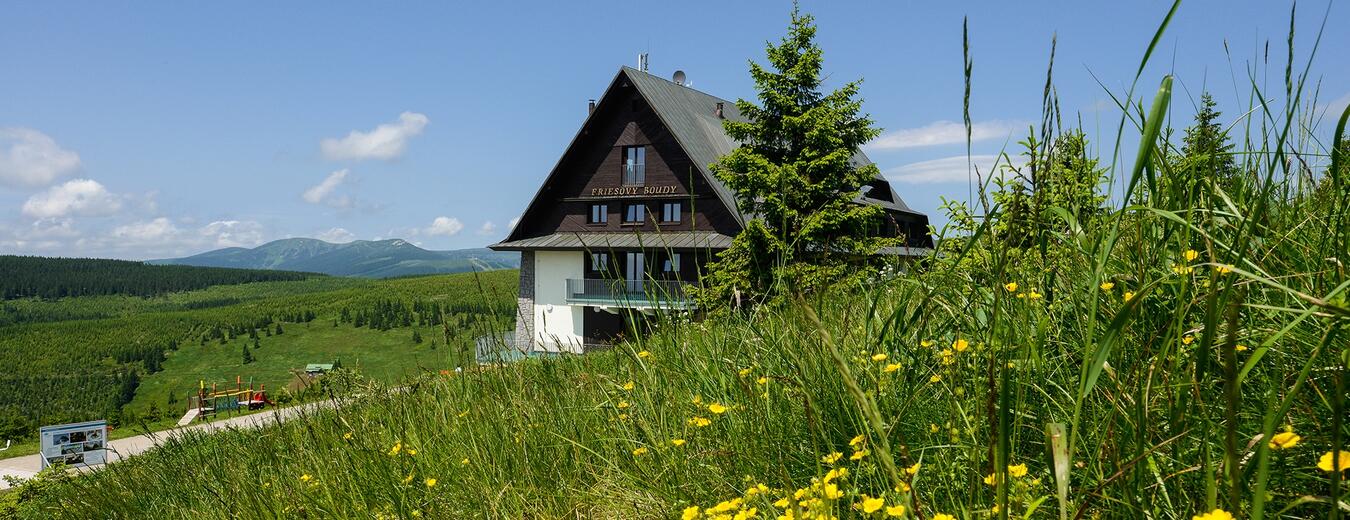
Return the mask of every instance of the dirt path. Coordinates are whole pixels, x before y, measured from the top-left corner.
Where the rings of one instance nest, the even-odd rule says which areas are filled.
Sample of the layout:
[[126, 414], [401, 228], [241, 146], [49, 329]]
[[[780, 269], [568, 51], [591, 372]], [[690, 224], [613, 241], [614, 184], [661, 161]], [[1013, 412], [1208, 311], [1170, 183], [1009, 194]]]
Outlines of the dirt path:
[[[286, 421], [303, 412], [309, 412], [334, 406], [333, 401], [321, 401], [297, 406], [276, 409], [270, 412], [257, 413], [224, 419], [109, 441], [108, 458], [109, 463], [140, 454], [162, 443], [171, 436], [188, 431], [204, 431], [209, 432], [227, 428], [257, 428]], [[9, 476], [28, 478], [39, 472], [41, 463], [39, 453], [0, 460], [0, 477]], [[0, 489], [8, 489], [9, 483], [0, 478]], [[103, 465], [95, 465], [89, 469], [97, 469]]]

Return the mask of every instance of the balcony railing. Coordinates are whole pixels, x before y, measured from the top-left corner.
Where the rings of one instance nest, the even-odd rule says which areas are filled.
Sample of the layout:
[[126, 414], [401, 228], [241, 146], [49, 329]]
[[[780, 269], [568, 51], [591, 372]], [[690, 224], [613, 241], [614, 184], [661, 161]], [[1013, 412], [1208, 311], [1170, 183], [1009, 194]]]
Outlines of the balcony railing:
[[621, 306], [686, 307], [692, 303], [687, 291], [690, 282], [678, 280], [635, 280], [613, 279], [567, 279], [567, 302], [572, 303], [597, 303]]

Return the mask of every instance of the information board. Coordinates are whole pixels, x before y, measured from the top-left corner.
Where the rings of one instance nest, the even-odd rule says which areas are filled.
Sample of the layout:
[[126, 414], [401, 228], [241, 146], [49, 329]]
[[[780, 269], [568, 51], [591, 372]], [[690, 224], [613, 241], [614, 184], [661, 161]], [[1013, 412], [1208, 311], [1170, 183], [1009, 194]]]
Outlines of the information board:
[[82, 466], [103, 464], [106, 460], [107, 425], [105, 420], [40, 427], [40, 443], [41, 467], [45, 468], [60, 461], [71, 466]]

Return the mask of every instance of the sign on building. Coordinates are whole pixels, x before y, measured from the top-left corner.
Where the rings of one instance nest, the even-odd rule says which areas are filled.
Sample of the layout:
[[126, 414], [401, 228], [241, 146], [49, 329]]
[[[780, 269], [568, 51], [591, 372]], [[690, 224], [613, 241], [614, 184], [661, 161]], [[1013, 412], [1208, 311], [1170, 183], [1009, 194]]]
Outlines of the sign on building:
[[106, 459], [107, 427], [106, 420], [40, 427], [40, 443], [41, 467], [45, 468], [60, 461], [71, 466], [85, 466], [105, 463]]

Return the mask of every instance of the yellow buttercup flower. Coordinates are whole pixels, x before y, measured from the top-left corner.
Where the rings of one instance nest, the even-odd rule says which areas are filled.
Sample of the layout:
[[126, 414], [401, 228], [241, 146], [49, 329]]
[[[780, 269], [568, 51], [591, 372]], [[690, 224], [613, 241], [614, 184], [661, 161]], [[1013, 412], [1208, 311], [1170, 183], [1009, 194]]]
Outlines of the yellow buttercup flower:
[[901, 517], [905, 514], [905, 509], [903, 505], [889, 506], [885, 510], [886, 515], [892, 517]]
[[969, 348], [969, 342], [964, 339], [958, 339], [953, 342], [952, 347], [956, 352], [963, 352]]
[[672, 439], [671, 442], [672, 445], [677, 447], [682, 446], [686, 443], [686, 439]]
[[934, 423], [930, 423], [929, 429], [930, 433], [937, 433], [939, 430], [939, 426]]
[[1234, 518], [1231, 514], [1221, 509], [1216, 509], [1212, 511], [1193, 516], [1191, 520], [1233, 520]]
[[850, 460], [855, 460], [853, 461], [861, 460], [870, 454], [870, 450], [866, 449], [862, 449], [854, 452], [850, 457]]
[[839, 452], [833, 452], [827, 455], [826, 455], [821, 458], [822, 462], [826, 464], [834, 464], [841, 458], [843, 454]]
[[1181, 341], [1182, 341], [1183, 345], [1189, 345], [1195, 340], [1194, 336], [1190, 335], [1187, 335], [1183, 337]]
[[1125, 301], [1130, 301], [1128, 300], [1134, 299], [1133, 298], [1135, 294], [1134, 292], [1126, 291], [1123, 296]]
[[939, 374], [935, 374], [930, 377], [930, 382], [933, 383], [937, 383], [941, 381], [941, 377]]
[[401, 441], [395, 443], [391, 448], [388, 453], [389, 455], [393, 456], [398, 454], [402, 449], [402, 445]]
[[470, 459], [468, 458], [464, 458], [461, 462], [462, 465], [469, 465], [470, 463]]
[[694, 506], [690, 506], [684, 509], [681, 516], [681, 520], [694, 520], [698, 518], [700, 514], [700, 508], [695, 505]]
[[426, 479], [425, 479], [424, 483], [427, 488], [431, 488], [435, 486], [438, 482], [437, 479], [433, 478], [428, 478]]
[[706, 418], [696, 416], [689, 419], [688, 424], [698, 427], [705, 427], [711, 424], [710, 420]]
[[1287, 429], [1286, 431], [1275, 434], [1269, 443], [1270, 449], [1287, 449], [1295, 447], [1301, 441], [1301, 437], [1292, 431], [1292, 429]]
[[884, 498], [874, 498], [870, 497], [865, 494], [862, 496], [861, 509], [866, 514], [870, 514], [880, 510], [885, 504]]
[[697, 395], [692, 398], [692, 403], [696, 405], [700, 405], [702, 402], [701, 396]]
[[415, 456], [417, 452], [417, 450], [413, 449], [409, 449], [408, 448], [407, 453], [409, 456]]
[[855, 447], [863, 443], [866, 439], [865, 435], [859, 434], [850, 440], [849, 445]]
[[823, 496], [831, 500], [835, 500], [843, 497], [844, 493], [839, 490], [836, 484], [831, 483], [829, 484], [825, 484], [823, 488]]
[[632, 451], [632, 455], [635, 457], [641, 456], [649, 452], [648, 448], [644, 447], [640, 447]]
[[727, 407], [717, 402], [714, 402], [709, 404], [707, 408], [711, 413], [716, 414], [721, 414], [725, 413], [728, 409]]
[[1186, 261], [1193, 261], [1197, 259], [1200, 253], [1192, 249], [1188, 249], [1184, 254]]
[[415, 474], [413, 473], [409, 473], [402, 481], [402, 483], [406, 485], [407, 484], [411, 483], [415, 476]]
[[1019, 478], [1026, 475], [1028, 471], [1026, 464], [1019, 464], [1017, 465], [1012, 465], [1008, 466], [1007, 470], [1009, 475], [1016, 478]]
[[991, 473], [983, 479], [984, 483], [991, 486], [996, 484], [997, 480], [997, 473]]
[[628, 402], [624, 401], [621, 401], [616, 405], [618, 409], [625, 409], [629, 407], [630, 406]]
[[878, 362], [885, 361], [888, 356], [884, 353], [877, 353], [871, 357], [872, 360]]
[[644, 350], [637, 353], [638, 357], [645, 359], [645, 358], [649, 358], [652, 354], [648, 351]]
[[352, 432], [346, 432], [348, 433], [344, 433], [343, 438], [345, 440], [350, 440], [354, 437]]
[[748, 375], [752, 372], [752, 368], [748, 367], [744, 368], [739, 371], [739, 376], [744, 377]]
[[1317, 467], [1323, 471], [1330, 472], [1337, 470], [1343, 471], [1350, 470], [1350, 451], [1338, 450], [1335, 456], [1337, 460], [1333, 467], [1333, 452], [1328, 452], [1320, 457]]
[[1036, 300], [1042, 298], [1042, 295], [1034, 290], [1032, 290], [1027, 293], [1027, 298], [1032, 300]]
[[1175, 265], [1171, 268], [1176, 274], [1183, 275], [1190, 274], [1193, 270], [1192, 266], [1186, 265]]
[[634, 389], [635, 387], [635, 382], [631, 381], [629, 381], [623, 385], [623, 389], [626, 391], [630, 391]]
[[1215, 269], [1218, 274], [1223, 275], [1231, 274], [1232, 270], [1230, 266], [1224, 265], [1218, 265]]
[[1102, 291], [1107, 292], [1111, 291], [1115, 285], [1113, 282], [1107, 281], [1099, 285], [1099, 287]]
[[905, 472], [910, 475], [916, 475], [920, 469], [921, 463], [916, 462], [916, 463], [910, 466], [905, 468]]
[[1018, 285], [1016, 282], [1010, 282], [1006, 284], [1005, 283], [1004, 287], [1007, 292], [1016, 292]]
[[951, 515], [943, 513], [938, 513], [933, 516], [931, 520], [955, 520], [955, 518]]
[[934, 342], [930, 340], [921, 340], [921, 346], [925, 348], [931, 348], [934, 344]]
[[313, 479], [311, 475], [306, 473], [307, 474], [303, 474], [298, 478], [303, 482], [308, 482]]
[[1235, 351], [1241, 352], [1243, 351], [1247, 351], [1248, 349], [1249, 348], [1245, 345], [1239, 344], [1235, 346]]
[[889, 373], [897, 371], [900, 367], [900, 364], [892, 363], [887, 365], [883, 368], [883, 372]]

